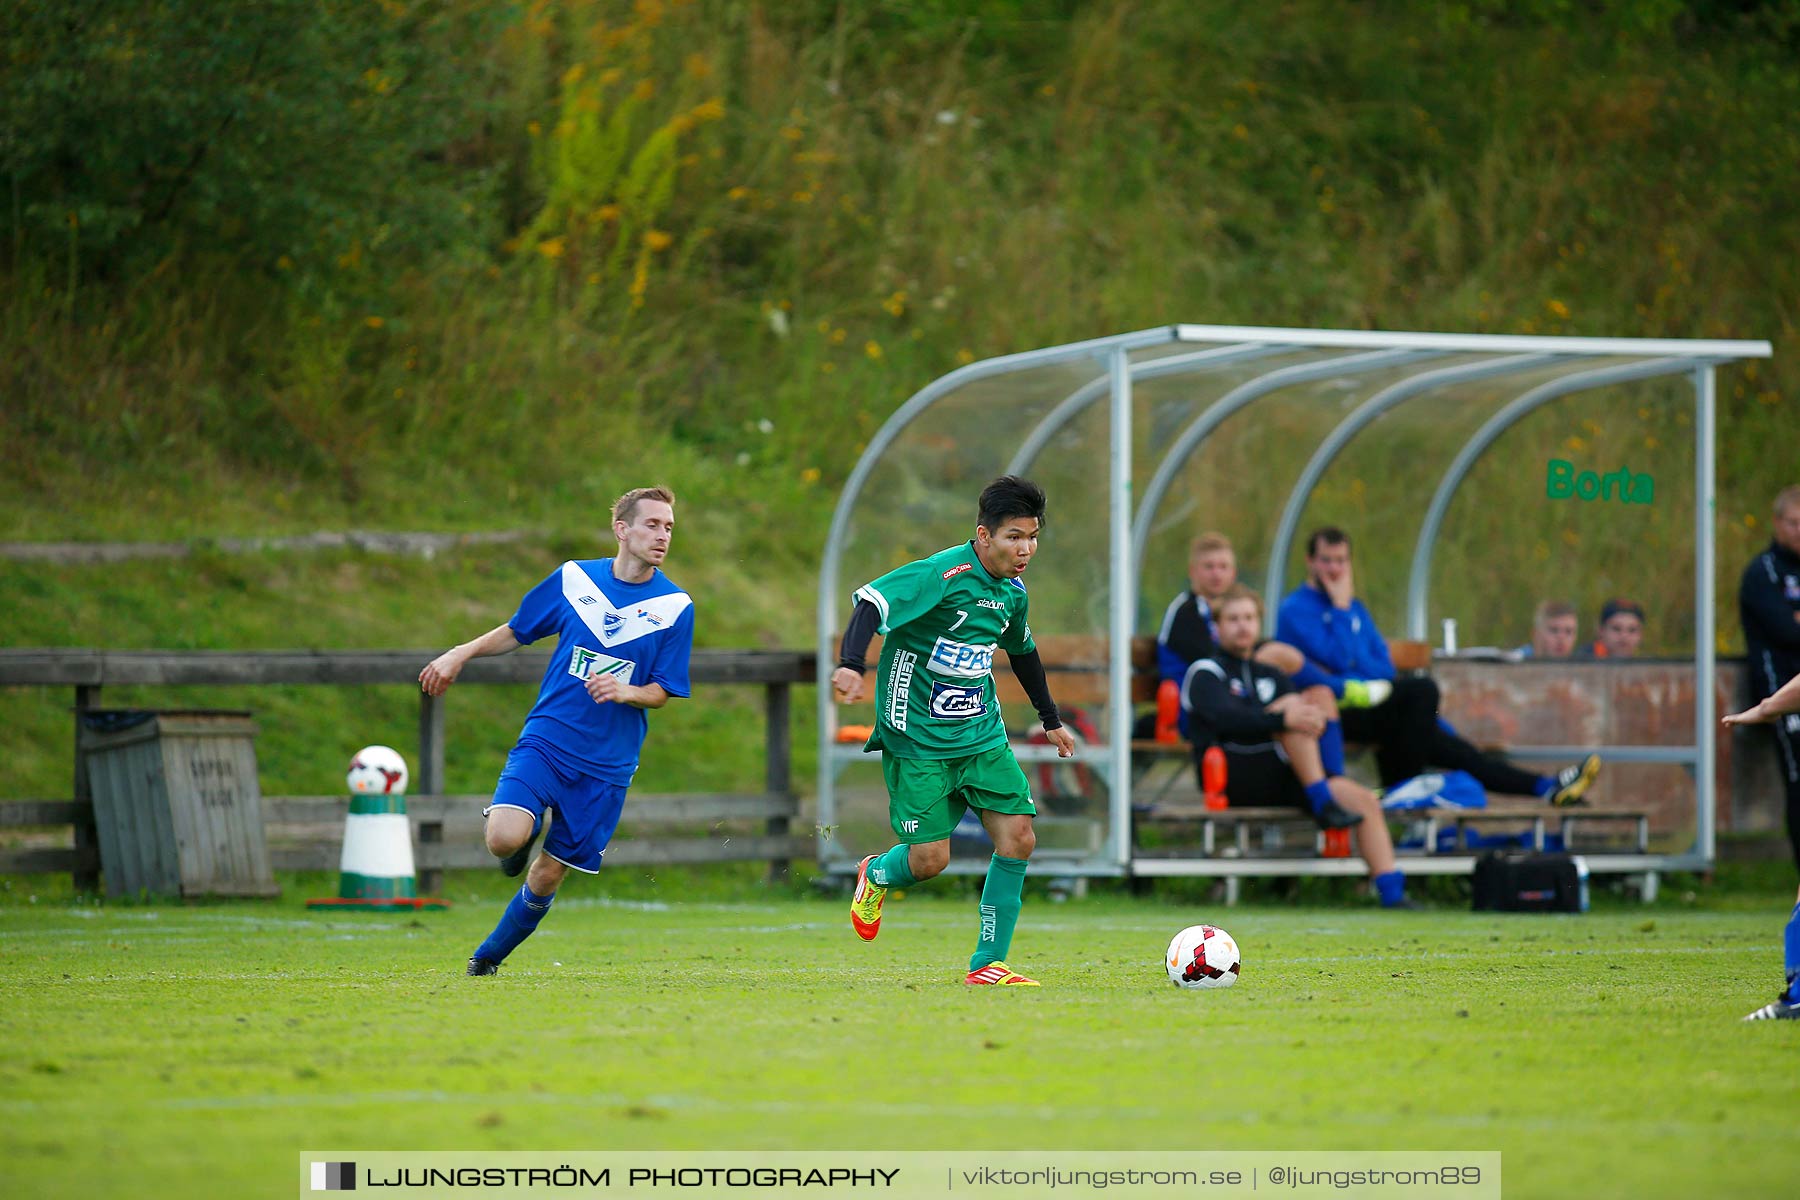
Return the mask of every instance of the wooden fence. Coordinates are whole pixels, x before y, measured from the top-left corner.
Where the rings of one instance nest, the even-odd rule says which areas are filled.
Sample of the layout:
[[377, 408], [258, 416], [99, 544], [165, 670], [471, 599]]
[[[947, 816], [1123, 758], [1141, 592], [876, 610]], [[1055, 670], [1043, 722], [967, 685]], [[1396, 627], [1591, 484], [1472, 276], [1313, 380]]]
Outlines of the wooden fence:
[[[0, 686], [65, 686], [73, 689], [74, 755], [72, 800], [0, 799], [0, 827], [73, 826], [74, 846], [0, 850], [0, 873], [70, 872], [81, 889], [95, 889], [101, 865], [83, 749], [84, 714], [99, 707], [106, 686], [321, 684], [410, 684], [438, 651], [122, 651], [46, 648], [0, 650]], [[789, 723], [791, 685], [815, 683], [815, 654], [811, 651], [695, 650], [689, 666], [693, 683], [761, 686], [764, 690], [765, 766], [762, 792], [633, 794], [620, 830], [626, 836], [607, 852], [610, 864], [767, 861], [776, 876], [785, 873], [789, 859], [813, 857], [814, 839], [790, 832], [799, 807], [792, 783]], [[446, 706], [446, 697], [420, 696], [416, 770], [408, 800], [422, 890], [436, 890], [441, 870], [492, 865], [479, 836], [482, 796], [443, 795]], [[346, 797], [264, 796], [263, 812], [274, 868], [291, 870], [336, 869]], [[469, 662], [457, 684], [537, 683], [546, 669], [549, 653], [524, 651]], [[750, 835], [674, 835], [669, 827], [708, 827], [725, 822], [761, 821], [762, 832]]]

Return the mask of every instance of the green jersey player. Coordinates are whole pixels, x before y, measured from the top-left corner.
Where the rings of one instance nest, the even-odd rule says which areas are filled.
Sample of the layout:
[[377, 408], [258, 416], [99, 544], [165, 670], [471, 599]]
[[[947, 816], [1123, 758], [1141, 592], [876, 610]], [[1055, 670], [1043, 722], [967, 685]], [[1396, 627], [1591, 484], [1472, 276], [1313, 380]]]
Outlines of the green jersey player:
[[1035, 845], [1034, 807], [1026, 777], [1011, 752], [990, 673], [994, 651], [1003, 650], [1060, 757], [1074, 755], [1074, 740], [1060, 722], [1028, 624], [1028, 598], [1021, 578], [1035, 553], [1045, 510], [1044, 492], [1028, 480], [1006, 475], [981, 493], [974, 539], [896, 569], [858, 589], [831, 684], [840, 703], [854, 703], [864, 695], [865, 654], [876, 631], [884, 636], [876, 690], [876, 724], [865, 749], [881, 751], [896, 846], [861, 861], [851, 908], [852, 927], [866, 941], [877, 936], [885, 892], [937, 876], [949, 865], [949, 835], [969, 807], [975, 809], [996, 847], [981, 895], [979, 935], [964, 983], [1037, 986], [1004, 962], [1020, 910], [1025, 867]]

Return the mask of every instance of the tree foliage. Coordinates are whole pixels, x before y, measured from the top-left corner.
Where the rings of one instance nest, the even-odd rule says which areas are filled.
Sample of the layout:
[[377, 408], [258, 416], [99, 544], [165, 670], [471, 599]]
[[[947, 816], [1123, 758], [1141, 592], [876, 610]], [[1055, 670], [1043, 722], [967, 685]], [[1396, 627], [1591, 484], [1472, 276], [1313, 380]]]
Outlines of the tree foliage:
[[453, 244], [485, 212], [474, 196], [492, 183], [483, 135], [493, 64], [480, 50], [486, 32], [512, 19], [509, 4], [343, 0], [14, 0], [0, 26], [0, 174], [6, 180], [11, 259], [72, 259], [81, 276], [120, 279], [185, 252], [226, 257], [245, 268], [312, 274], [326, 267]]

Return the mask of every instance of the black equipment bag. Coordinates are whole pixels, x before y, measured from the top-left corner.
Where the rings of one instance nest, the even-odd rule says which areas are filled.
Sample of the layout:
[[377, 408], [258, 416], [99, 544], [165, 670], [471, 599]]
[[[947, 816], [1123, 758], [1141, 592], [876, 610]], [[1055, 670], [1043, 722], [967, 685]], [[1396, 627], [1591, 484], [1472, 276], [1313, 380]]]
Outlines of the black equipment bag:
[[1588, 906], [1587, 874], [1584, 861], [1566, 854], [1511, 851], [1489, 851], [1476, 860], [1473, 877], [1474, 911], [1555, 912], [1584, 912]]

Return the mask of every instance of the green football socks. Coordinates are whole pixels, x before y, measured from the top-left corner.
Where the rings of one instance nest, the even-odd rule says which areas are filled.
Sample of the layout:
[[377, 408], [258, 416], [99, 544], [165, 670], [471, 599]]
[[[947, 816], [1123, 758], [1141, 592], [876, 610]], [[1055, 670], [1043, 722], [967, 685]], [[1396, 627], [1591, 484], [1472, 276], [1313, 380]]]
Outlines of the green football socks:
[[1022, 891], [1027, 865], [1027, 860], [1003, 857], [996, 853], [992, 857], [980, 901], [980, 931], [976, 948], [970, 960], [971, 972], [1006, 958], [1022, 905]]
[[908, 888], [919, 882], [911, 870], [909, 856], [910, 848], [909, 844], [901, 843], [894, 846], [870, 862], [867, 874], [870, 881], [878, 887], [889, 888]]

